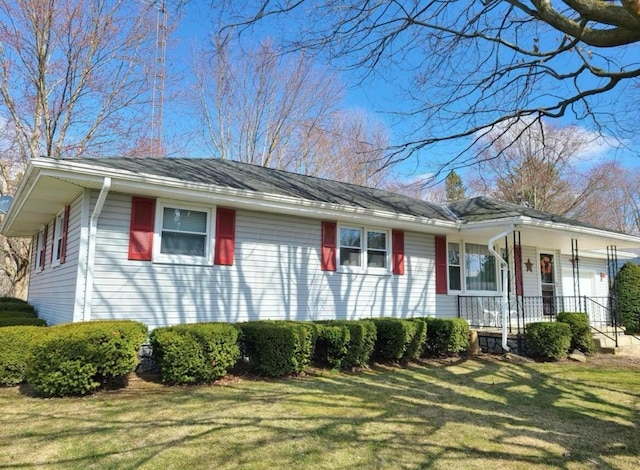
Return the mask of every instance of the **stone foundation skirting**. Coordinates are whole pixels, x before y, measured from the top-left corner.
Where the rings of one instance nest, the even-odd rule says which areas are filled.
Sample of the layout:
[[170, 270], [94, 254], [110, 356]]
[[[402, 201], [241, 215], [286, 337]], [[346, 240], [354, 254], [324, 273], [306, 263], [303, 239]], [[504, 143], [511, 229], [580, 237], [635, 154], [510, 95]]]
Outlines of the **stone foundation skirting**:
[[[477, 330], [478, 346], [483, 353], [494, 354], [503, 354], [507, 352], [502, 347], [502, 334], [499, 332], [493, 332]], [[523, 337], [519, 337], [518, 335], [509, 335], [507, 339], [507, 345], [510, 349], [511, 352], [521, 355], [526, 355], [526, 343]]]

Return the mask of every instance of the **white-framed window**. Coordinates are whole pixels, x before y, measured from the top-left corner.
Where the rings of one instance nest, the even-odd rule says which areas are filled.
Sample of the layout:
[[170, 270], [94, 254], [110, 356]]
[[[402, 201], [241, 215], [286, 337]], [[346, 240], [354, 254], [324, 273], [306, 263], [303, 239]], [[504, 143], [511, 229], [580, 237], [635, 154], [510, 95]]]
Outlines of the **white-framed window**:
[[53, 250], [52, 265], [56, 266], [60, 264], [62, 253], [62, 248], [64, 232], [64, 226], [65, 222], [64, 218], [65, 214], [64, 208], [60, 213], [57, 214], [55, 221], [55, 230], [53, 236]]
[[490, 253], [487, 245], [463, 242], [449, 242], [447, 259], [448, 265], [448, 275], [449, 291], [479, 292], [499, 292], [497, 270], [497, 261], [494, 255]]
[[460, 243], [454, 242], [448, 242], [448, 265], [449, 287], [449, 291], [461, 291], [461, 266], [460, 262], [461, 260]]
[[153, 261], [158, 262], [189, 264], [212, 264], [212, 211], [210, 207], [183, 204], [171, 201], [158, 201], [156, 208], [156, 215], [153, 251]]
[[498, 291], [496, 259], [489, 251], [488, 247], [484, 245], [465, 243], [465, 287], [467, 291], [485, 291], [494, 292]]
[[35, 271], [41, 270], [44, 268], [46, 249], [45, 231], [44, 226], [38, 233], [37, 237], [36, 256], [36, 263], [34, 267]]
[[384, 230], [362, 227], [339, 226], [339, 260], [338, 264], [342, 270], [348, 270], [380, 272], [389, 272], [389, 245], [390, 239], [388, 231]]

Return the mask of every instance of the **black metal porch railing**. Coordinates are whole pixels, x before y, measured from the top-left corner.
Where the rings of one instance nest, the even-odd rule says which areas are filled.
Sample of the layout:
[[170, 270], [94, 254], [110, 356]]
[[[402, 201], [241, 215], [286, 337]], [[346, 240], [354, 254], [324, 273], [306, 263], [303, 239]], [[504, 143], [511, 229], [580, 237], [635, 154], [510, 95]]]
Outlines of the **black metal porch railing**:
[[[526, 328], [526, 324], [534, 322], [554, 321], [558, 312], [582, 312], [588, 314], [590, 326], [599, 329], [603, 329], [610, 326], [615, 327], [617, 323], [615, 316], [616, 309], [610, 297], [564, 297], [525, 296], [521, 297], [510, 297], [507, 304], [508, 316], [508, 321], [507, 325], [510, 332], [521, 332]], [[467, 320], [471, 327], [502, 328], [502, 308], [503, 298], [496, 296], [458, 296], [458, 316]]]

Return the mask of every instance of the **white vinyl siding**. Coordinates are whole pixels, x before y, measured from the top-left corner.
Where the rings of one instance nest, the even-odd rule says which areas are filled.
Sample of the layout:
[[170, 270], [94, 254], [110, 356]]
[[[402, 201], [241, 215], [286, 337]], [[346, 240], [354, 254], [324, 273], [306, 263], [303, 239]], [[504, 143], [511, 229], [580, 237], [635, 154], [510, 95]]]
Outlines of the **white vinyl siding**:
[[[78, 277], [78, 264], [80, 241], [82, 202], [82, 196], [71, 203], [68, 229], [66, 258], [64, 264], [51, 265], [51, 250], [54, 234], [52, 219], [48, 231], [45, 269], [41, 272], [38, 267], [30, 273], [28, 296], [28, 300], [36, 309], [39, 317], [45, 319], [49, 325], [74, 321], [74, 315], [76, 284]], [[32, 261], [35, 261], [36, 256], [32, 255]]]
[[[539, 257], [538, 252], [535, 247], [526, 246], [522, 246], [522, 255], [523, 295], [526, 296], [540, 296], [540, 274]], [[531, 271], [527, 271], [526, 263], [531, 262]]]
[[[579, 255], [580, 296], [604, 297], [608, 296], [609, 287], [609, 279], [607, 273], [606, 259], [601, 259], [589, 258]], [[562, 276], [561, 289], [562, 295], [567, 296], [572, 296], [578, 293], [574, 293], [573, 272], [571, 261], [571, 257], [567, 255], [563, 255], [560, 259], [562, 264], [561, 269], [557, 273]]]
[[110, 193], [98, 222], [92, 315], [92, 319], [129, 318], [141, 321], [152, 327], [198, 321], [226, 321], [235, 322], [259, 319], [315, 320], [336, 318], [347, 319], [387, 316], [435, 316], [434, 237], [405, 231], [406, 274], [401, 276], [383, 276], [360, 273], [327, 272], [320, 269], [321, 225], [319, 220], [241, 210], [236, 213], [235, 261], [233, 266], [216, 266], [160, 264], [127, 259], [131, 196]]

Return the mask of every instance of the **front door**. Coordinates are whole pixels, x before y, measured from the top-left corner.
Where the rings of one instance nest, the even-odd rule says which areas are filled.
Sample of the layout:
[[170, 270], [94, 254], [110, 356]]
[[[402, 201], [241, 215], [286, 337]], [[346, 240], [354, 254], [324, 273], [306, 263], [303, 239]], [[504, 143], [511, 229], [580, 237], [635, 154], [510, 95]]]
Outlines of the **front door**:
[[544, 315], [555, 315], [555, 275], [554, 254], [542, 253], [540, 255], [540, 270], [541, 290], [543, 310]]

